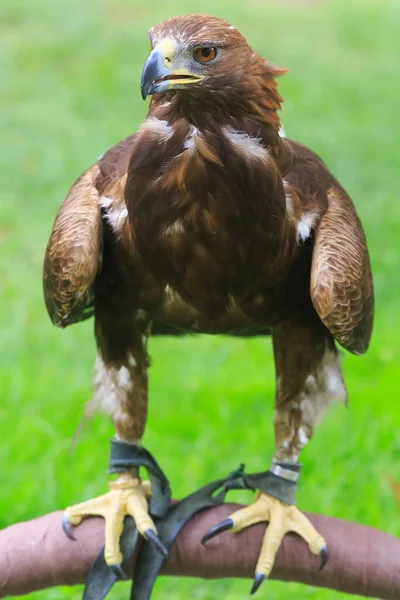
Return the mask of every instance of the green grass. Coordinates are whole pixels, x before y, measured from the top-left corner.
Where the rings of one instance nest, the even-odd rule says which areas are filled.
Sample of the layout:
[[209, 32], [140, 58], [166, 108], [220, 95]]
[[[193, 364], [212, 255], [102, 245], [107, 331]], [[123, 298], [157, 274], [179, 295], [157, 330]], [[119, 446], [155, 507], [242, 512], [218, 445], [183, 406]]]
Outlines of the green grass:
[[[112, 428], [106, 417], [98, 417], [86, 426], [74, 454], [69, 454], [69, 444], [90, 390], [91, 370], [95, 352], [91, 322], [61, 332], [52, 327], [45, 312], [41, 288], [41, 260], [55, 214], [71, 182], [107, 148], [137, 128], [146, 113], [137, 85], [148, 50], [147, 28], [166, 17], [185, 12], [209, 12], [225, 17], [239, 27], [258, 51], [291, 71], [280, 83], [286, 101], [282, 117], [288, 134], [320, 153], [354, 199], [367, 232], [376, 285], [376, 319], [371, 351], [364, 358], [346, 357], [344, 369], [351, 399], [349, 411], [339, 406], [332, 410], [303, 454], [304, 472], [299, 494], [300, 508], [357, 521], [399, 534], [399, 510], [385, 478], [389, 475], [400, 479], [399, 405], [400, 319], [398, 310], [400, 279], [400, 204], [398, 196], [398, 101], [400, 93], [398, 74], [400, 4], [386, 1], [283, 2], [279, 4], [257, 0], [243, 2], [171, 0], [167, 3], [131, 0], [36, 0], [2, 2], [0, 20], [0, 129], [0, 278], [1, 286], [0, 393], [1, 468], [0, 526], [31, 518], [106, 491], [106, 469]], [[272, 425], [274, 378], [270, 340], [236, 341], [230, 339], [201, 337], [187, 340], [158, 339], [151, 343], [152, 356], [150, 416], [144, 444], [156, 455], [169, 476], [178, 497], [246, 462], [249, 470], [266, 469], [273, 447]], [[249, 581], [208, 582], [165, 577], [158, 582], [155, 598], [235, 599], [248, 596]], [[287, 583], [268, 582], [261, 593], [277, 600], [293, 597], [333, 600], [344, 595]], [[42, 600], [79, 599], [81, 591], [60, 588], [30, 596]], [[111, 598], [127, 598], [127, 588], [121, 585]]]

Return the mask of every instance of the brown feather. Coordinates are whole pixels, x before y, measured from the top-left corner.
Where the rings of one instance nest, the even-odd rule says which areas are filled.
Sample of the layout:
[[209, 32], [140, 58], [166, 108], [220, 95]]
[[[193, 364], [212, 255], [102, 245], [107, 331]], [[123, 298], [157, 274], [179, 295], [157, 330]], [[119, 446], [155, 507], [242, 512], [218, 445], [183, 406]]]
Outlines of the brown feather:
[[98, 191], [94, 185], [99, 174], [99, 167], [95, 165], [80, 177], [71, 189], [64, 202], [56, 218], [47, 248], [44, 261], [44, 275], [43, 279], [44, 293], [47, 309], [54, 324], [63, 327], [92, 315], [91, 305], [93, 301], [92, 288], [95, 279], [101, 268], [102, 227]]
[[280, 137], [278, 111], [282, 102], [275, 79], [285, 71], [272, 66], [252, 50], [243, 36], [226, 22], [204, 14], [173, 18], [150, 30], [152, 45], [167, 35], [190, 47], [215, 43], [224, 50], [209, 77], [185, 90], [170, 90], [152, 97], [147, 118], [139, 131], [108, 151], [72, 188], [57, 217], [46, 253], [44, 275], [45, 301], [54, 323], [64, 326], [84, 317], [88, 306], [94, 306], [101, 375], [96, 384], [96, 399], [108, 389], [114, 400], [114, 420], [120, 438], [130, 440], [142, 437], [147, 413], [147, 356], [145, 344], [151, 326], [153, 335], [186, 332], [225, 333], [236, 335], [273, 335], [278, 382], [276, 428], [278, 459], [294, 460], [311, 433], [323, 407], [335, 399], [345, 400], [346, 395], [333, 338], [354, 353], [365, 352], [371, 334], [373, 306], [372, 280], [364, 235], [353, 205], [320, 158], [305, 147]]
[[363, 354], [367, 350], [372, 332], [374, 299], [371, 270], [365, 238], [359, 219], [348, 196], [338, 188], [331, 188], [328, 192], [329, 206], [317, 230], [314, 247], [311, 276], [311, 295], [314, 306], [322, 321], [341, 345], [355, 354]]

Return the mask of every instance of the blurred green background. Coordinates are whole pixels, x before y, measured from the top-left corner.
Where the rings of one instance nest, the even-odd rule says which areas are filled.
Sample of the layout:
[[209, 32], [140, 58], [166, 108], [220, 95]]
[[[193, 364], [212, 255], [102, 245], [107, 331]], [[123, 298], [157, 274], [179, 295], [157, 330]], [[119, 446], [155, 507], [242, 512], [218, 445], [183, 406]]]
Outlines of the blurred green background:
[[[164, 3], [139, 0], [2, 0], [0, 8], [0, 129], [0, 283], [1, 287], [0, 388], [1, 473], [0, 526], [31, 518], [106, 491], [106, 471], [112, 427], [106, 417], [99, 416], [87, 424], [73, 453], [68, 452], [71, 439], [90, 394], [91, 373], [95, 352], [91, 321], [61, 332], [51, 326], [42, 301], [41, 278], [42, 257], [55, 214], [72, 181], [106, 149], [136, 129], [147, 113], [137, 85], [148, 51], [147, 30], [162, 19], [186, 12], [209, 12], [235, 23], [257, 51], [291, 71], [279, 82], [285, 101], [282, 119], [288, 135], [318, 151], [353, 198], [366, 229], [375, 277], [376, 295], [375, 335], [369, 352], [364, 358], [345, 356], [344, 368], [351, 401], [349, 409], [337, 406], [330, 413], [303, 454], [304, 470], [299, 493], [299, 507], [375, 526], [396, 535], [400, 533], [399, 510], [387, 478], [400, 479], [399, 402], [400, 381], [399, 250], [400, 221], [398, 120], [400, 85], [398, 75], [400, 4], [398, 0], [352, 1], [196, 1], [170, 0]], [[180, 496], [246, 462], [250, 472], [267, 468], [273, 447], [272, 427], [274, 375], [270, 340], [239, 341], [214, 337], [153, 340], [149, 421], [144, 443], [157, 457], [170, 478], [175, 496]], [[215, 582], [164, 577], [158, 582], [154, 598], [234, 599], [247, 596], [250, 582], [230, 580]], [[336, 599], [344, 595], [287, 583], [266, 582], [259, 597]], [[80, 599], [81, 590], [57, 589], [29, 596], [46, 600]], [[127, 598], [128, 590], [124, 583], [110, 596], [115, 599]]]

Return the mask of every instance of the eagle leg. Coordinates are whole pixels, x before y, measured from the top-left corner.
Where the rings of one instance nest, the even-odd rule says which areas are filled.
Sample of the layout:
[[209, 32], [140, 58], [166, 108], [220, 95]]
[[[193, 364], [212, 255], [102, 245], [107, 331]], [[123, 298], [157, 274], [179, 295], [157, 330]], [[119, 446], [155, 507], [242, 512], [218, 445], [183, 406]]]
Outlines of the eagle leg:
[[302, 315], [298, 315], [276, 326], [273, 331], [274, 349], [277, 377], [276, 407], [274, 423], [275, 429], [275, 453], [270, 470], [262, 473], [242, 476], [243, 487], [258, 491], [253, 504], [235, 513], [228, 519], [212, 528], [203, 538], [204, 542], [223, 531], [237, 532], [256, 523], [268, 521], [269, 525], [265, 533], [255, 572], [255, 576], [251, 592], [255, 593], [263, 581], [271, 572], [277, 552], [286, 532], [295, 532], [307, 542], [312, 553], [321, 556], [320, 569], [326, 565], [328, 555], [325, 541], [306, 517], [296, 507], [296, 489], [300, 471], [299, 454], [309, 440], [325, 408], [335, 401], [346, 401], [346, 391], [335, 346], [331, 335], [313, 314]]
[[[158, 536], [154, 518], [163, 518], [167, 511], [171, 495], [168, 480], [151, 454], [141, 446], [141, 440], [144, 432], [147, 414], [148, 376], [147, 371], [150, 362], [147, 352], [147, 340], [150, 333], [151, 324], [145, 315], [129, 310], [131, 299], [129, 290], [122, 284], [101, 293], [96, 297], [95, 316], [95, 332], [99, 352], [96, 362], [95, 393], [92, 402], [94, 409], [103, 406], [111, 408], [117, 438], [111, 440], [111, 453], [108, 473], [117, 475], [116, 479], [109, 483], [109, 492], [99, 497], [68, 508], [65, 512], [63, 521], [64, 531], [71, 537], [71, 526], [78, 525], [85, 516], [94, 515], [103, 517], [105, 521], [105, 540], [104, 557], [106, 565], [113, 568], [117, 576], [121, 575], [123, 556], [120, 539], [123, 532], [125, 517], [132, 517], [137, 531], [165, 558], [169, 554]], [[149, 482], [142, 481], [141, 468], [147, 469]]]

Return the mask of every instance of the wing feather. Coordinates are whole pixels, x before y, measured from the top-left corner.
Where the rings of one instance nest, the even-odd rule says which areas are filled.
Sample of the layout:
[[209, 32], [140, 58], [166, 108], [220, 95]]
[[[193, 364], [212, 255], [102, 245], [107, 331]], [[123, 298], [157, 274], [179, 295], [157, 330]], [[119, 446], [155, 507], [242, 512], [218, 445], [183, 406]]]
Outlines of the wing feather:
[[335, 338], [344, 348], [356, 354], [363, 354], [367, 350], [372, 333], [374, 300], [372, 275], [365, 237], [362, 227], [350, 198], [343, 191], [333, 187], [328, 192], [329, 205], [316, 231], [312, 262], [311, 279], [311, 298], [319, 317]]
[[60, 328], [89, 317], [93, 314], [93, 286], [95, 279], [101, 268], [102, 256], [102, 218], [96, 181], [100, 172], [97, 164], [86, 171], [71, 188], [57, 215], [46, 251], [44, 261], [43, 284], [46, 306], [52, 322]]
[[130, 156], [135, 142], [136, 134], [132, 134], [123, 140], [109, 150], [77, 180], [70, 190], [57, 215], [45, 254], [43, 274], [43, 284], [46, 306], [52, 322], [61, 328], [90, 317], [94, 312], [94, 284], [101, 271], [105, 239], [105, 228], [109, 227], [107, 216], [102, 214], [102, 194], [111, 195], [120, 211], [124, 204], [122, 184], [128, 168]]

